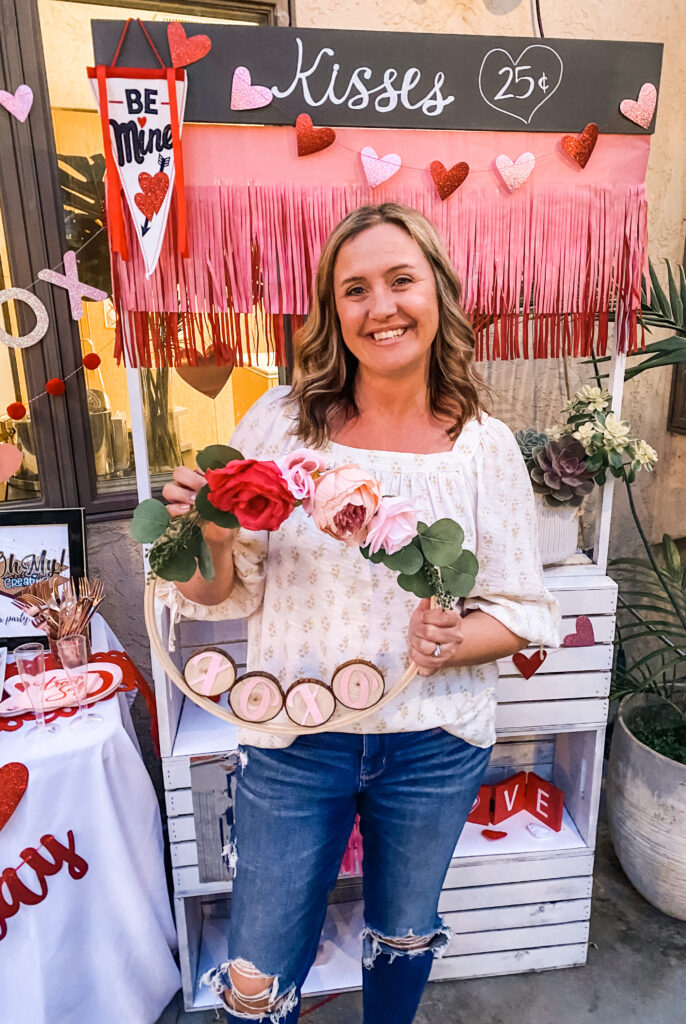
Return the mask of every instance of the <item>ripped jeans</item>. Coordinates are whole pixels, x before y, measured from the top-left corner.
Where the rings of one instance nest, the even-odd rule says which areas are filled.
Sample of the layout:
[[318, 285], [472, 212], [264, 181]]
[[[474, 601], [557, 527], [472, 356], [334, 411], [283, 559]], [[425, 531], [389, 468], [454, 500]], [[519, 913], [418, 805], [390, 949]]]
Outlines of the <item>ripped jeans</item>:
[[240, 1000], [227, 1015], [228, 1022], [250, 1021], [295, 1024], [299, 1017], [300, 989], [316, 957], [329, 894], [335, 884], [356, 813], [360, 815], [364, 851], [363, 888], [366, 927], [362, 935], [364, 1024], [412, 1024], [434, 957], [444, 954], [451, 937], [437, 913], [439, 895], [454, 849], [488, 765], [491, 748], [480, 749], [438, 728], [419, 732], [361, 735], [336, 733], [301, 736], [285, 749], [241, 747], [242, 768], [237, 781], [233, 854], [235, 869], [229, 931], [229, 960], [205, 976], [205, 982], [229, 999]]

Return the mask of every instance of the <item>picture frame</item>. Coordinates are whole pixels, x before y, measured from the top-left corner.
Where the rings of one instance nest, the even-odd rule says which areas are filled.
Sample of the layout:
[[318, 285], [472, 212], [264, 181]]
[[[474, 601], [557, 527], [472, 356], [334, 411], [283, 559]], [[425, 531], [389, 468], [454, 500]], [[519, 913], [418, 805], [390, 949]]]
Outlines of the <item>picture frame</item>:
[[47, 638], [43, 631], [31, 626], [30, 618], [12, 603], [11, 595], [32, 583], [61, 574], [69, 578], [85, 576], [87, 569], [84, 516], [84, 508], [64, 508], [60, 509], [0, 509], [0, 646], [6, 646], [10, 651], [20, 644], [28, 642], [43, 642], [47, 647]]

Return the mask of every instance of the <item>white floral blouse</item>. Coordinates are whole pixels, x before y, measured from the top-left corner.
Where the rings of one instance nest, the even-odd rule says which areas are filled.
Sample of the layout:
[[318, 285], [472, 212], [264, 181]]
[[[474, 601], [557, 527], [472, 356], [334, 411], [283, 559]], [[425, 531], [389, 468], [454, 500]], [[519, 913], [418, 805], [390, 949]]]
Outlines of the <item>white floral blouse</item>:
[[[399, 680], [408, 664], [407, 629], [418, 599], [397, 586], [397, 573], [363, 558], [356, 547], [349, 547], [320, 532], [301, 508], [297, 508], [281, 528], [273, 533], [240, 531], [235, 548], [236, 583], [229, 600], [210, 608], [187, 600], [171, 585], [157, 588], [163, 599], [172, 604], [174, 615], [192, 619], [219, 619], [249, 616], [247, 670], [265, 670], [278, 678], [284, 690], [298, 678], [316, 678], [328, 684], [339, 664], [356, 658], [372, 662], [382, 670], [389, 688]], [[475, 552], [480, 566], [474, 590], [465, 601], [465, 610], [480, 609], [535, 645], [559, 646], [559, 605], [544, 586], [538, 546], [533, 491], [513, 433], [500, 421], [482, 413], [482, 420], [469, 420], [449, 453], [422, 454], [359, 450], [330, 441], [323, 451], [331, 467], [355, 462], [381, 482], [383, 494], [409, 497], [425, 523], [449, 516], [459, 522], [465, 533], [464, 547]], [[341, 731], [365, 733], [412, 731], [441, 727], [481, 748], [495, 743], [496, 662], [473, 667], [444, 667], [429, 678], [416, 676], [396, 700]], [[275, 387], [262, 396], [241, 420], [230, 443], [246, 457], [272, 460], [303, 445], [291, 432], [293, 423], [285, 399], [289, 388]], [[239, 730], [239, 742], [268, 747], [287, 746], [293, 739], [246, 728]], [[289, 723], [284, 711], [274, 721]]]

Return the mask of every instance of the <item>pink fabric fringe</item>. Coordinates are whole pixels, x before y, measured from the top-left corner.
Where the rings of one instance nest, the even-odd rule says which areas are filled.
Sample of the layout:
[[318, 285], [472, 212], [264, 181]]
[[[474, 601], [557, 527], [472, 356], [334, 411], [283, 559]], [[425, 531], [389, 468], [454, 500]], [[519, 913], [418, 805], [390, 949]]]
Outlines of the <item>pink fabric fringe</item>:
[[341, 865], [340, 874], [347, 876], [362, 876], [363, 850], [363, 844], [360, 829], [360, 819], [357, 815], [354, 824]]
[[176, 226], [172, 215], [157, 269], [147, 281], [136, 240], [129, 234], [130, 261], [113, 256], [115, 299], [120, 315], [117, 355], [125, 349], [128, 365], [171, 365], [191, 361], [212, 347], [217, 361], [250, 362], [260, 347], [273, 353], [280, 364], [284, 361], [283, 315], [294, 315], [296, 328], [307, 314], [310, 290], [321, 249], [332, 227], [358, 205], [392, 199], [420, 209], [440, 230], [463, 285], [463, 305], [475, 323], [478, 359], [534, 358], [589, 355], [593, 341], [599, 355], [607, 351], [610, 312], [615, 315], [618, 347], [631, 351], [637, 347], [636, 311], [640, 306], [641, 273], [646, 264], [647, 214], [644, 185], [622, 183], [567, 186], [554, 183], [525, 187], [510, 196], [488, 187], [462, 195], [458, 191], [444, 203], [427, 187], [395, 187], [392, 192], [350, 184], [319, 186], [288, 184], [187, 186], [190, 258], [184, 259], [175, 251]]

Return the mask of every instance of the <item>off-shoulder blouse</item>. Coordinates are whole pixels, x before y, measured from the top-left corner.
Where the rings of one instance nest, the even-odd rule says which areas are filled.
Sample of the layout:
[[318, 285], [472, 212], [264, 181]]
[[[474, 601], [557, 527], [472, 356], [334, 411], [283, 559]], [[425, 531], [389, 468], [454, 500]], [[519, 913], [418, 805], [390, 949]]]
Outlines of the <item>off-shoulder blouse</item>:
[[[230, 598], [211, 608], [188, 601], [170, 584], [158, 588], [176, 618], [217, 619], [248, 617], [247, 670], [265, 670], [278, 678], [284, 690], [297, 678], [315, 678], [329, 684], [335, 669], [345, 661], [362, 659], [380, 667], [389, 687], [399, 680], [408, 664], [408, 624], [419, 599], [398, 587], [397, 573], [363, 558], [356, 547], [351, 548], [321, 532], [299, 507], [275, 533], [239, 531], [234, 551], [236, 581]], [[558, 603], [544, 587], [532, 487], [516, 441], [507, 425], [484, 413], [464, 426], [451, 451], [429, 454], [361, 450], [329, 441], [323, 450], [330, 467], [355, 463], [381, 482], [382, 493], [410, 498], [424, 523], [447, 517], [457, 520], [465, 531], [464, 547], [477, 554], [479, 570], [474, 589], [464, 602], [464, 612], [479, 608], [531, 643], [558, 647], [560, 616]], [[364, 733], [415, 731], [439, 727], [481, 748], [495, 743], [497, 663], [467, 667], [444, 667], [429, 677], [416, 677], [394, 701], [342, 731]], [[293, 418], [286, 402], [288, 387], [271, 388], [249, 410], [235, 430], [230, 443], [246, 457], [270, 461], [304, 445], [293, 435]], [[247, 728], [239, 730], [239, 742], [266, 747], [288, 746], [293, 739]], [[274, 721], [288, 723], [285, 711]]]

